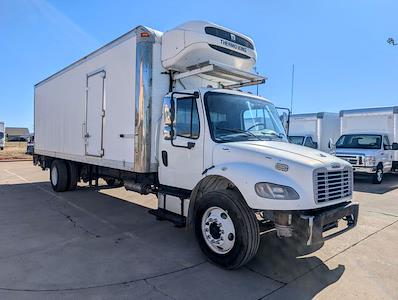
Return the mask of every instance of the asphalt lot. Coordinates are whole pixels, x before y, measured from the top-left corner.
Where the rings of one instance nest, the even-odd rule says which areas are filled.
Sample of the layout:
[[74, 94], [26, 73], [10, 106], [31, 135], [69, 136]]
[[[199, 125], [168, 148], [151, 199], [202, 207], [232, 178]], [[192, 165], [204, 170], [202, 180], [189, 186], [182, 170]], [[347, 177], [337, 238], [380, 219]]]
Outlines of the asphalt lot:
[[151, 196], [141, 196], [123, 189], [93, 188], [82, 186], [76, 191], [57, 194], [53, 192], [48, 181], [48, 172], [44, 172], [30, 162], [0, 162], [0, 299], [135, 299], [213, 299], [217, 298], [238, 299], [309, 299], [315, 297], [321, 299], [355, 298], [398, 299], [398, 175], [386, 176], [384, 184], [377, 186], [373, 185], [365, 178], [358, 178], [355, 183], [354, 200], [360, 202], [360, 219], [357, 228], [328, 241], [319, 249], [309, 253], [276, 238], [274, 232], [262, 235], [260, 249], [257, 255], [246, 267], [236, 271], [226, 271], [206, 261], [189, 231], [177, 228], [167, 222], [156, 221], [154, 217], [147, 213], [148, 207], [156, 207], [156, 199]]

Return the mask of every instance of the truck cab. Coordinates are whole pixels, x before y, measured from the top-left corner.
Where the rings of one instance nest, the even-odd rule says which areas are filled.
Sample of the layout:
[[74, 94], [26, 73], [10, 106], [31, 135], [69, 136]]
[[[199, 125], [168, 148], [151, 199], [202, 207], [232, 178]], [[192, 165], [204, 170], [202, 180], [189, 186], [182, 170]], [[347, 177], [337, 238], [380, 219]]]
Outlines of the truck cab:
[[[348, 162], [317, 150], [289, 143], [274, 104], [265, 98], [234, 90], [204, 88], [204, 89], [174, 92], [166, 96], [163, 101], [163, 113], [159, 126], [159, 181], [163, 186], [158, 195], [158, 210], [154, 213], [161, 218], [166, 218], [167, 214], [183, 215], [187, 216], [187, 224], [193, 228], [203, 251], [217, 263], [229, 267], [228, 262], [234, 254], [238, 237], [246, 234], [237, 220], [237, 214], [247, 214], [246, 226], [258, 221], [273, 226], [280, 238], [295, 238], [308, 245], [315, 244], [323, 241], [322, 235], [328, 230], [336, 227], [338, 220], [344, 218], [347, 222], [347, 229], [355, 226], [358, 215], [358, 205], [351, 202], [352, 192], [352, 167]], [[171, 187], [188, 191], [189, 199], [182, 200], [183, 195], [172, 194]], [[248, 249], [238, 248], [244, 252]]]
[[390, 143], [391, 140], [388, 134], [380, 132], [375, 132], [371, 133], [354, 133], [342, 135], [336, 142], [334, 154], [338, 157], [349, 162], [353, 167], [355, 173], [364, 174], [371, 174], [373, 183], [380, 184], [383, 180], [384, 173], [390, 173], [393, 169], [394, 153], [398, 148], [398, 143]]

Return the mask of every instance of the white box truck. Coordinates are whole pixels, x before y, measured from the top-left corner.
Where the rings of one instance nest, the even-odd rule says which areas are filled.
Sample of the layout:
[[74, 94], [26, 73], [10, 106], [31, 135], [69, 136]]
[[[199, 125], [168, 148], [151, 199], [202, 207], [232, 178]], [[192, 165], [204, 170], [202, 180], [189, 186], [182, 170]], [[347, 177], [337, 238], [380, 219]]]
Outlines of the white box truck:
[[35, 146], [34, 163], [50, 171], [50, 181], [54, 191], [61, 192], [75, 189], [78, 181], [95, 182], [101, 177], [111, 184], [117, 181], [122, 182], [126, 189], [144, 194], [152, 193], [158, 196], [158, 209], [150, 211], [160, 219], [170, 220], [179, 226], [192, 228], [202, 250], [214, 262], [226, 268], [233, 269], [242, 266], [256, 254], [260, 240], [260, 227], [274, 227], [279, 237], [296, 238], [308, 245], [325, 240], [324, 232], [337, 226], [339, 220], [346, 224], [340, 233], [355, 226], [358, 218], [358, 204], [352, 201], [352, 168], [349, 163], [327, 154], [288, 143], [285, 133], [274, 105], [267, 99], [236, 90], [240, 87], [264, 82], [265, 78], [251, 72], [256, 60], [255, 43], [245, 35], [208, 22], [191, 21], [164, 33], [140, 26], [35, 85]]
[[333, 154], [340, 158], [349, 162], [354, 166], [354, 173], [371, 174], [373, 183], [379, 184], [382, 182], [384, 173], [398, 170], [398, 107], [379, 107], [377, 108], [371, 108], [348, 110], [342, 110], [340, 113], [341, 131], [341, 135], [333, 147]]
[[297, 114], [290, 115], [289, 134], [289, 139], [292, 143], [320, 150], [326, 152], [330, 150], [328, 146], [330, 137], [335, 141], [340, 135], [340, 121], [338, 113], [322, 112], [317, 113]]
[[0, 122], [0, 150], [3, 150], [5, 146], [5, 127], [4, 122]]

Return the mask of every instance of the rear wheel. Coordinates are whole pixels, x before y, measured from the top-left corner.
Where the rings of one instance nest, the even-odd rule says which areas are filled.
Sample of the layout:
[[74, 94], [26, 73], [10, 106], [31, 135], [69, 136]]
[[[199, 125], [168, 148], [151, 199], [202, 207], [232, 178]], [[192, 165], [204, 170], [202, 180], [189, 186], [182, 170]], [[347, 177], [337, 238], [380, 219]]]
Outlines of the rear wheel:
[[373, 176], [372, 180], [374, 184], [381, 184], [383, 180], [384, 175], [383, 168], [381, 165], [379, 165], [376, 170], [376, 172]]
[[68, 175], [68, 179], [67, 190], [71, 191], [76, 189], [77, 188], [77, 184], [79, 180], [78, 168], [77, 167], [76, 163], [69, 161], [65, 164], [67, 165]]
[[211, 191], [203, 195], [199, 202], [195, 211], [194, 229], [199, 245], [206, 256], [212, 261], [228, 269], [236, 269], [247, 263], [257, 252], [259, 245], [260, 238], [258, 222], [253, 211], [249, 208], [240, 194], [234, 190]]
[[54, 160], [51, 165], [50, 170], [50, 180], [53, 190], [57, 192], [63, 192], [67, 190], [68, 186], [68, 172], [67, 167], [65, 162], [61, 160]]

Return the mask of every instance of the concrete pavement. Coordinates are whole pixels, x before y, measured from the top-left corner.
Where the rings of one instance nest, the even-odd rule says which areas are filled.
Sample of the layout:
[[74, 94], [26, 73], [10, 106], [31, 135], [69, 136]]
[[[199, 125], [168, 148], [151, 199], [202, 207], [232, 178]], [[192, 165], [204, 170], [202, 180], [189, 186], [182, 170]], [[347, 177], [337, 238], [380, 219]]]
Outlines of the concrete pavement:
[[357, 228], [327, 242], [319, 249], [298, 249], [293, 245], [277, 239], [274, 232], [262, 235], [260, 249], [257, 255], [246, 267], [236, 271], [226, 271], [206, 261], [189, 230], [175, 228], [171, 223], [158, 221], [146, 211], [156, 206], [156, 199], [152, 196], [141, 196], [121, 188], [113, 189], [102, 187], [98, 189], [81, 186], [74, 192], [54, 193], [48, 181], [48, 173], [28, 162], [0, 162], [0, 299], [135, 299], [205, 299], [216, 298], [239, 299], [296, 299], [375, 298], [398, 299], [398, 242], [398, 176], [390, 175], [382, 185], [376, 187], [363, 178], [356, 179], [354, 200], [360, 202], [360, 219]]

